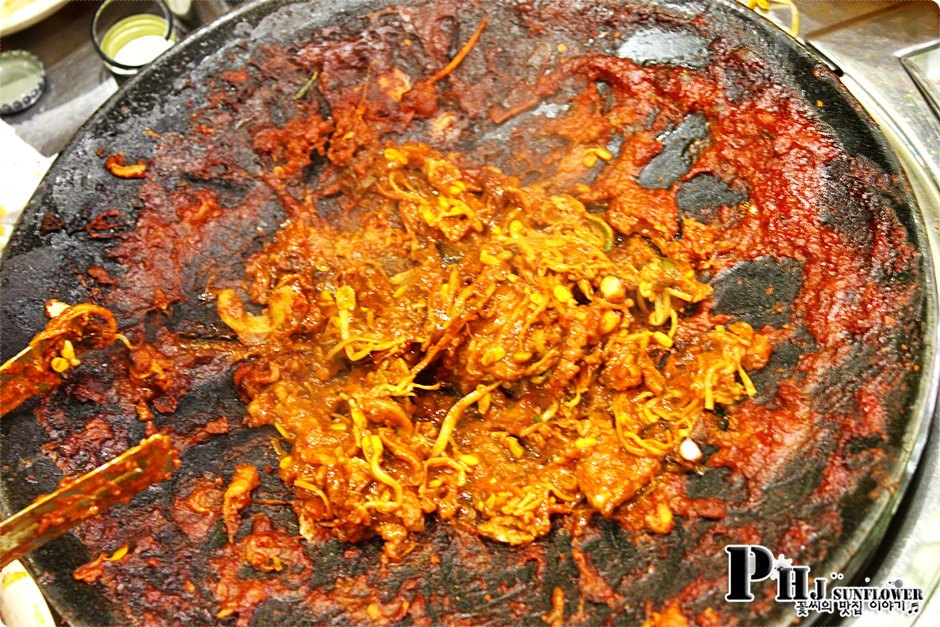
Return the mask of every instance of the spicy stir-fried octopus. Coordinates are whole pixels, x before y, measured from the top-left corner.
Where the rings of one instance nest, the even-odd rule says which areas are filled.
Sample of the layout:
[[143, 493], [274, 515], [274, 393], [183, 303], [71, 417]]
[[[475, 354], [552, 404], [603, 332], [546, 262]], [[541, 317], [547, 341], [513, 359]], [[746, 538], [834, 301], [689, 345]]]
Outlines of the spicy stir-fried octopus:
[[[487, 538], [521, 545], [549, 532], [553, 514], [610, 515], [641, 492], [653, 490], [659, 474], [692, 470], [702, 456], [693, 436], [704, 414], [756, 392], [746, 371], [764, 367], [771, 343], [744, 322], [722, 325], [697, 324], [685, 315], [712, 292], [686, 260], [666, 256], [641, 234], [617, 233], [589, 200], [596, 191], [585, 183], [565, 185], [549, 179], [524, 184], [494, 167], [454, 154], [442, 154], [421, 143], [391, 144], [377, 140], [350, 164], [360, 182], [344, 192], [355, 199], [355, 208], [328, 221], [311, 212], [294, 216], [248, 264], [250, 298], [267, 309], [251, 315], [231, 289], [218, 294], [218, 314], [258, 356], [236, 370], [236, 382], [248, 399], [249, 425], [274, 425], [282, 435], [280, 477], [295, 489], [295, 507], [304, 535], [313, 536], [313, 525], [327, 526], [342, 540], [356, 541], [379, 533], [391, 557], [407, 549], [409, 532], [423, 531], [428, 512], [472, 527]], [[664, 500], [641, 525], [663, 534], [672, 528], [672, 513]], [[615, 158], [604, 147], [576, 147], [581, 169]]]

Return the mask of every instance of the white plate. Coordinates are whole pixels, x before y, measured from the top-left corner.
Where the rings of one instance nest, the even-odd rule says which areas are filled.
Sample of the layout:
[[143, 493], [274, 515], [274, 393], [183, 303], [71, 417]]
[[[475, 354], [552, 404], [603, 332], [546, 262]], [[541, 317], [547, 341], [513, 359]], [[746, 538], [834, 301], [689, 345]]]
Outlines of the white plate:
[[66, 4], [69, 0], [0, 0], [0, 36], [6, 36], [26, 28], [38, 22], [52, 14]]

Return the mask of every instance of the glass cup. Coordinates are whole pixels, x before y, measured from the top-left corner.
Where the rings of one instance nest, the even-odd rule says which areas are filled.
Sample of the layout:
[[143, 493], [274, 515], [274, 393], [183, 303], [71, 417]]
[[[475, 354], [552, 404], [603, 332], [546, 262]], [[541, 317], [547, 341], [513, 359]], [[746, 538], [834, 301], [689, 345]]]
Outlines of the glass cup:
[[92, 25], [92, 40], [96, 50], [112, 73], [118, 76], [129, 76], [134, 74], [176, 43], [174, 32], [173, 14], [163, 0], [105, 0], [97, 10]]

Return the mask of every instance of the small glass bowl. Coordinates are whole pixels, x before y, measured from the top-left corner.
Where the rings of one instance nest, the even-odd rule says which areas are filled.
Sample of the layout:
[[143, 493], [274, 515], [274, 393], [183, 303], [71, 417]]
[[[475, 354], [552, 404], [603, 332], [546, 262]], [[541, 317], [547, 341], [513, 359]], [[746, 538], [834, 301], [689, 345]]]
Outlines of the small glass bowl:
[[97, 10], [92, 25], [92, 41], [97, 52], [111, 72], [119, 76], [129, 76], [134, 74], [176, 43], [174, 32], [173, 14], [163, 0], [105, 0]]

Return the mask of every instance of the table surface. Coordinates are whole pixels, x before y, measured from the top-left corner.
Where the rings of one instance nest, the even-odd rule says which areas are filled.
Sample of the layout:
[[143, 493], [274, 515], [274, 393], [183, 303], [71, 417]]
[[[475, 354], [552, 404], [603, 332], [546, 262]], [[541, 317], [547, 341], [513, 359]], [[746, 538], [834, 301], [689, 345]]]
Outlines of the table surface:
[[[34, 106], [17, 114], [3, 116], [3, 121], [12, 126], [18, 135], [45, 156], [50, 156], [62, 150], [84, 121], [120, 87], [119, 80], [104, 66], [91, 41], [91, 24], [101, 0], [73, 0], [48, 18], [20, 32], [3, 38], [2, 50], [25, 49], [36, 55], [44, 64], [47, 75], [47, 85], [44, 94]], [[185, 17], [186, 24], [177, 23], [181, 28], [177, 31], [181, 39], [200, 25], [206, 24], [245, 0], [193, 0], [191, 8]], [[189, 4], [178, 0], [171, 5]]]
[[25, 49], [36, 55], [46, 67], [47, 85], [44, 94], [34, 106], [18, 114], [3, 116], [3, 120], [13, 127], [18, 135], [45, 155], [50, 156], [61, 150], [84, 120], [118, 89], [118, 84], [103, 65], [92, 45], [90, 35], [91, 23], [99, 2], [73, 1], [45, 20], [20, 32], [3, 38], [3, 50]]

